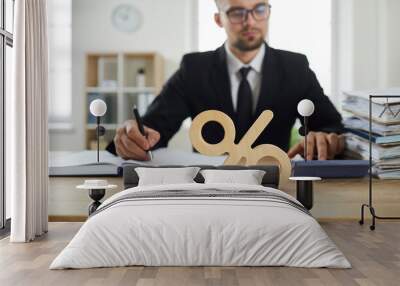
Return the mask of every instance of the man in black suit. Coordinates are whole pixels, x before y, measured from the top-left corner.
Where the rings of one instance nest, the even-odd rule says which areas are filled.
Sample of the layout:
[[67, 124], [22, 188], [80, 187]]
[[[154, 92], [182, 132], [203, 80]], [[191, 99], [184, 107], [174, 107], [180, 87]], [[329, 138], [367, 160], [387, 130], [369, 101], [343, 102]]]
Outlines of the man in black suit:
[[[108, 146], [108, 150], [126, 159], [149, 160], [147, 150], [167, 146], [169, 140], [178, 130], [183, 120], [188, 117], [194, 118], [203, 111], [213, 109], [222, 111], [231, 117], [237, 129], [236, 141], [237, 143], [262, 111], [268, 109], [274, 111], [274, 118], [254, 144], [275, 144], [287, 152], [292, 126], [298, 117], [297, 106], [302, 99], [310, 99], [315, 104], [315, 112], [309, 119], [308, 159], [312, 159], [316, 154], [321, 159], [330, 159], [343, 151], [343, 139], [340, 135], [343, 128], [340, 115], [323, 91], [305, 56], [300, 54], [275, 49], [268, 46], [264, 41], [268, 28], [268, 22], [271, 10], [268, 0], [215, 0], [219, 11], [215, 15], [215, 22], [227, 32], [227, 42], [215, 51], [187, 54], [183, 58], [179, 69], [167, 82], [148, 110], [143, 119], [147, 138], [141, 135], [135, 121], [129, 119], [117, 132], [113, 142]], [[203, 137], [210, 143], [218, 143], [223, 137], [223, 129], [217, 124], [208, 123], [203, 129]], [[305, 142], [301, 142], [288, 151], [290, 157], [303, 152]]]

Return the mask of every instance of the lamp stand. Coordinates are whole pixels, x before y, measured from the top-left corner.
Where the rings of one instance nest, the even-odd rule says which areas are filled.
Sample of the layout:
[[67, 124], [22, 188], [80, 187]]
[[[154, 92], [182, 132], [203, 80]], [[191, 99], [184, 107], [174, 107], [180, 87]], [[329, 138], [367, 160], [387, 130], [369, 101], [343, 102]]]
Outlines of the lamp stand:
[[96, 131], [97, 143], [97, 163], [99, 163], [99, 148], [100, 132], [100, 117], [98, 116], [96, 117], [97, 125]]
[[306, 162], [307, 160], [307, 139], [308, 127], [307, 129], [308, 121], [308, 117], [306, 116], [304, 116], [304, 134], [305, 138], [304, 149], [304, 158]]
[[100, 125], [101, 117], [99, 116], [96, 117], [97, 125], [96, 129], [97, 147], [97, 163], [99, 163], [99, 159], [100, 143], [100, 137], [104, 135], [106, 131], [104, 127]]

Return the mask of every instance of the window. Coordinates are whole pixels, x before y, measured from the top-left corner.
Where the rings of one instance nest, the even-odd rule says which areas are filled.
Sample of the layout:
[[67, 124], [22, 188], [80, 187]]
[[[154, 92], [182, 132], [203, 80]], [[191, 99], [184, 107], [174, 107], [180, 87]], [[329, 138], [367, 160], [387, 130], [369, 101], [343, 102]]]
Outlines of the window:
[[[331, 0], [310, 0], [306, 1], [290, 0], [269, 0], [272, 7], [272, 11], [269, 26], [268, 42], [273, 48], [288, 50], [305, 54], [308, 58], [311, 67], [316, 74], [327, 95], [331, 95], [331, 29]], [[226, 38], [224, 30], [217, 27], [214, 22], [213, 15], [217, 10], [213, 1], [198, 1], [199, 20], [198, 41], [200, 51], [213, 50], [222, 45]]]
[[72, 118], [72, 85], [71, 81], [72, 73], [72, 0], [48, 0], [48, 26], [49, 48], [49, 129], [68, 129], [72, 128], [71, 124]]
[[226, 35], [224, 30], [218, 27], [214, 20], [214, 15], [217, 11], [214, 1], [206, 1], [198, 0], [198, 21], [199, 19], [198, 28], [198, 47], [199, 51], [203, 51], [214, 50], [223, 44], [226, 38]]
[[6, 192], [5, 185], [5, 104], [6, 96], [8, 96], [11, 91], [11, 80], [12, 58], [13, 34], [13, 30], [14, 0], [0, 0], [0, 57], [1, 61], [0, 70], [0, 230], [0, 236], [3, 232], [6, 225], [6, 220], [10, 218], [10, 194]]
[[273, 47], [297, 52], [305, 54], [309, 61], [311, 67], [316, 74], [319, 81], [324, 90], [327, 95], [331, 95], [331, 39], [332, 35], [331, 18], [331, 0], [310, 0], [306, 1], [290, 0], [273, 1], [273, 8], [270, 23], [269, 41]]

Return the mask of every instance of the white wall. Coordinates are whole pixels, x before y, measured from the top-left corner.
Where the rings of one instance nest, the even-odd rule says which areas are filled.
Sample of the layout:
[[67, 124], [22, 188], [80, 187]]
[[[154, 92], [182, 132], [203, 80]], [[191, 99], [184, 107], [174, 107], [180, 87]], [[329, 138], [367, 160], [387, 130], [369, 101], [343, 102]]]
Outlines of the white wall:
[[225, 42], [226, 38], [226, 34], [224, 29], [218, 26], [215, 22], [214, 18], [214, 14], [218, 11], [214, 1], [206, 0], [199, 0], [198, 3], [198, 51], [205, 51], [214, 50], [220, 46]]
[[332, 93], [334, 96], [334, 101], [337, 107], [340, 100], [340, 94], [342, 90], [352, 89], [353, 85], [354, 66], [353, 63], [354, 51], [353, 44], [353, 28], [352, 30], [354, 4], [353, 1], [345, 0], [332, 1]]
[[381, 59], [378, 53], [378, 47], [383, 44], [378, 41], [379, 34], [377, 0], [362, 0], [363, 3], [358, 3], [362, 1], [355, 1], [353, 17], [354, 17], [353, 25], [354, 31], [353, 35], [354, 47], [353, 60], [355, 65], [353, 83], [356, 86], [372, 88], [378, 84], [378, 65]]
[[[136, 0], [72, 0], [72, 94], [73, 130], [67, 131], [51, 131], [50, 136], [50, 150], [80, 150], [84, 148], [85, 142], [84, 124], [85, 120], [85, 102], [84, 98], [85, 70], [85, 56], [86, 52], [127, 51], [152, 51], [160, 53], [165, 58], [165, 77], [168, 78], [177, 68], [183, 54], [195, 50], [193, 45], [197, 36], [193, 34], [195, 23], [195, 0], [148, 0], [144, 1]], [[111, 14], [114, 7], [123, 3], [131, 3], [143, 13], [143, 24], [141, 29], [135, 33], [127, 34], [114, 30], [111, 23]]]
[[388, 68], [387, 73], [385, 80], [385, 84], [389, 86], [400, 86], [400, 19], [399, 15], [400, 11], [400, 0], [387, 0], [386, 3], [387, 11], [386, 15], [387, 39], [387, 43], [386, 47], [388, 56], [386, 60]]
[[400, 32], [399, 34], [400, 20], [398, 14], [400, 11], [400, 1], [396, 0], [338, 0], [333, 2], [334, 8], [334, 28], [333, 51], [334, 56], [333, 87], [334, 93], [338, 95], [337, 102], [342, 99], [341, 92], [345, 90], [356, 90], [380, 88], [386, 88], [396, 86], [400, 86]]

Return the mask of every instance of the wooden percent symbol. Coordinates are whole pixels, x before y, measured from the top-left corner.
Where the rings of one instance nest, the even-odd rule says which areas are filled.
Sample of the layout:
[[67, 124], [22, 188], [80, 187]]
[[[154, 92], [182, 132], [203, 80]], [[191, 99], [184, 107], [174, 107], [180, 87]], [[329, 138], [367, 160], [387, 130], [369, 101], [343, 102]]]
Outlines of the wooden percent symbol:
[[[224, 161], [224, 165], [243, 165], [247, 166], [254, 165], [265, 165], [277, 163], [280, 171], [280, 182], [284, 182], [289, 178], [291, 170], [291, 163], [289, 158], [285, 152], [277, 146], [269, 144], [264, 144], [251, 148], [252, 145], [261, 133], [268, 125], [271, 121], [273, 117], [273, 112], [269, 110], [264, 110], [243, 137], [238, 144], [234, 143], [236, 132], [234, 124], [231, 118], [223, 112], [215, 110], [209, 110], [201, 113], [194, 118], [189, 133], [193, 147], [199, 152], [205, 155], [215, 156], [228, 154], [228, 158]], [[203, 126], [209, 122], [216, 122], [220, 124], [224, 130], [224, 137], [218, 144], [210, 144], [203, 139], [202, 132]]]

